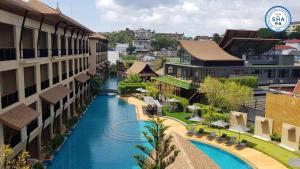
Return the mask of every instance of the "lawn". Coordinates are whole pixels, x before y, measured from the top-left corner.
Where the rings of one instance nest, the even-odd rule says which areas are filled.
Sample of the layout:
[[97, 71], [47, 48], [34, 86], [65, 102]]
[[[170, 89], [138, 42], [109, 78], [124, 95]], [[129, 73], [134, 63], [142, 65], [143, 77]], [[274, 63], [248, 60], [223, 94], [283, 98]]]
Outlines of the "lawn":
[[[241, 134], [241, 140], [243, 140], [243, 139], [248, 141], [250, 146], [251, 147], [268, 155], [276, 159], [283, 164], [289, 168], [293, 169], [297, 169], [296, 168], [290, 167], [288, 165], [288, 160], [291, 158], [300, 158], [300, 155], [285, 149], [275, 144], [255, 138], [248, 134]], [[194, 122], [190, 122], [184, 118], [188, 115], [191, 115], [191, 113], [177, 112], [167, 112], [166, 110], [165, 115], [168, 116], [175, 118], [184, 122], [187, 124], [195, 124]], [[227, 130], [221, 130], [221, 133], [225, 133], [229, 136], [236, 136], [238, 139], [238, 133]], [[218, 133], [218, 129], [216, 129], [210, 128], [206, 126], [198, 126], [201, 127], [205, 129], [205, 131], [210, 132], [214, 130], [217, 134]]]

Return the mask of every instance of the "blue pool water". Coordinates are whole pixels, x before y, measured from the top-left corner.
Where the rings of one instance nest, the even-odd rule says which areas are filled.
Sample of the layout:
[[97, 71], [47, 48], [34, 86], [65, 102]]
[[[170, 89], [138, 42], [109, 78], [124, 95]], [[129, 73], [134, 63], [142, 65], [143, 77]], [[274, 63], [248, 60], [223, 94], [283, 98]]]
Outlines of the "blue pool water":
[[[144, 130], [144, 126], [147, 125], [147, 122], [140, 122], [136, 121], [135, 106], [130, 105], [114, 96], [100, 96], [102, 95], [96, 97], [96, 98], [89, 108], [86, 113], [63, 146], [60, 152], [56, 154], [52, 163], [49, 167], [51, 169], [128, 169], [135, 168], [136, 163], [132, 156], [137, 153], [141, 153], [135, 148], [135, 144], [145, 144], [140, 133], [141, 130]], [[105, 87], [112, 88], [116, 88], [116, 79], [112, 78], [105, 82]]]
[[194, 141], [191, 141], [195, 146], [201, 150], [206, 154], [213, 160], [218, 164], [221, 169], [252, 169], [252, 167], [237, 157], [225, 151], [213, 146], [198, 142]]

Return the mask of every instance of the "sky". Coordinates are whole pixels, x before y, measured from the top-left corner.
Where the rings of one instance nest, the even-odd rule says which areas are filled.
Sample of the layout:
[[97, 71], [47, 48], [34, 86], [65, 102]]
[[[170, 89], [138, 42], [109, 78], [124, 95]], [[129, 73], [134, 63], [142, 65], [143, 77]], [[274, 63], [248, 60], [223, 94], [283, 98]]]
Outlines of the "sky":
[[[187, 36], [206, 35], [210, 36], [214, 33], [223, 34], [226, 29], [251, 29], [256, 30], [262, 27], [266, 27], [264, 20], [265, 14], [271, 7], [279, 5], [287, 8], [291, 13], [292, 17], [292, 21], [296, 21], [300, 20], [300, 4], [299, 0], [58, 0], [60, 10], [65, 14], [71, 17], [94, 31], [101, 32], [108, 32], [121, 30], [127, 28], [134, 29], [143, 28], [155, 30], [155, 32], [176, 33], [183, 33]], [[45, 3], [53, 7], [57, 5], [57, 0], [41, 0]]]

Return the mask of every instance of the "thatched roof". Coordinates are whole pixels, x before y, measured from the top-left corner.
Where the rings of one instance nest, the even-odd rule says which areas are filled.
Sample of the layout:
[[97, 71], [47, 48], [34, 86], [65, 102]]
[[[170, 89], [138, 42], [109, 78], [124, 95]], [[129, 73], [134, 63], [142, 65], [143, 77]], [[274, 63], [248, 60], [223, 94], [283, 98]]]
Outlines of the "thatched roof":
[[142, 76], [144, 75], [147, 76], [157, 76], [157, 75], [151, 68], [148, 64], [143, 62], [135, 61], [132, 66], [128, 69], [127, 70], [125, 73], [128, 74], [138, 74]]

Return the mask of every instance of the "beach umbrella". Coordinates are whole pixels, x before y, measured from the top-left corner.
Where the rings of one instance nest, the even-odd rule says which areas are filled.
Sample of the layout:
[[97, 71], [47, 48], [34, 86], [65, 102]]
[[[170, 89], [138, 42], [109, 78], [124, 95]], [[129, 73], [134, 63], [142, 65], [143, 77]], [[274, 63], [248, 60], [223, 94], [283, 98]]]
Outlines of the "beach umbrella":
[[228, 126], [229, 124], [228, 123], [223, 121], [224, 120], [219, 120], [212, 122], [211, 125], [217, 127], [219, 127], [219, 137], [220, 135], [220, 128], [224, 128]]
[[293, 167], [300, 167], [300, 158], [291, 158], [290, 160], [289, 158], [288, 164]]
[[196, 125], [196, 129], [199, 122], [200, 123], [201, 123], [205, 121], [206, 120], [198, 116], [195, 116], [191, 118], [190, 117], [189, 121], [198, 122]]
[[176, 103], [180, 102], [178, 99], [174, 98], [167, 100], [171, 103]]
[[246, 132], [250, 130], [250, 129], [246, 127], [241, 125], [238, 125], [231, 128], [231, 130], [237, 131], [239, 134], [239, 143], [240, 141], [240, 136], [241, 132]]
[[193, 112], [194, 115], [196, 113], [194, 112], [201, 109], [201, 108], [195, 105], [190, 105], [186, 107]]

